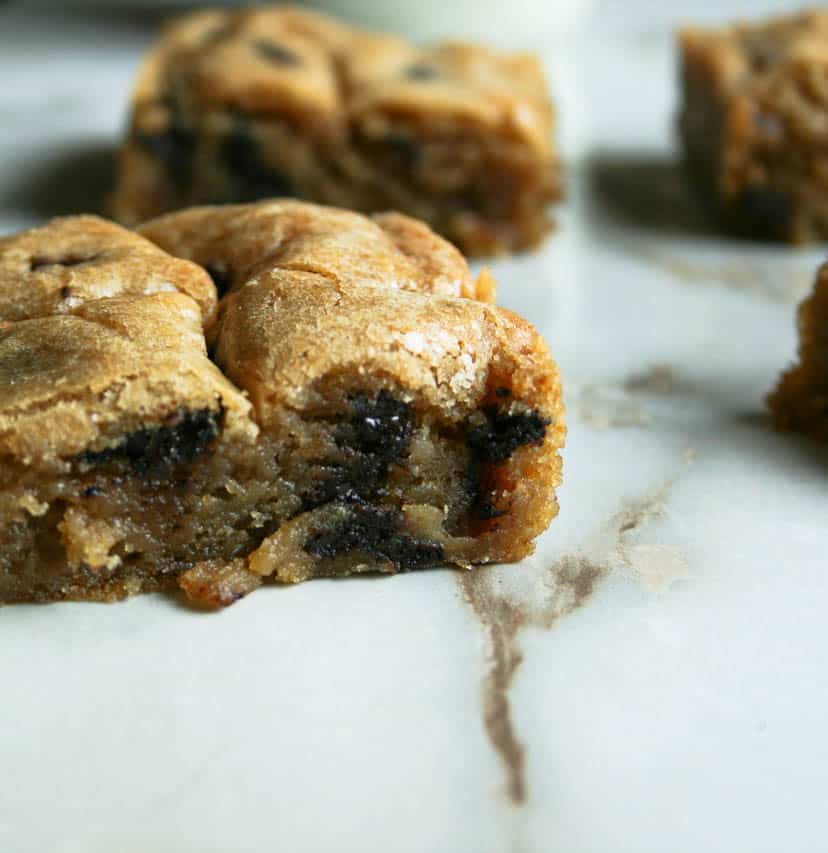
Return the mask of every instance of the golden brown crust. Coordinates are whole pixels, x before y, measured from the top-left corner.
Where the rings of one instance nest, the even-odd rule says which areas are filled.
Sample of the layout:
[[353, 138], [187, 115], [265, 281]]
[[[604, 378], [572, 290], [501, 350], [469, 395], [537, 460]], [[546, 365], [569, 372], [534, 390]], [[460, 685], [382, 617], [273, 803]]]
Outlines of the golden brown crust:
[[145, 425], [162, 421], [182, 407], [193, 409], [227, 409], [228, 429], [250, 434], [256, 429], [247, 422], [248, 403], [206, 357], [199, 307], [184, 294], [158, 294], [146, 297], [97, 300], [78, 307], [70, 315], [46, 317], [6, 324], [0, 332], [0, 457], [12, 457], [29, 466], [50, 467], [85, 450], [96, 450]]
[[206, 326], [214, 318], [216, 307], [216, 290], [202, 268], [173, 258], [159, 250], [150, 242], [115, 224], [94, 216], [83, 215], [55, 219], [46, 225], [0, 239], [0, 321], [14, 321], [72, 312], [79, 306], [92, 300], [115, 297], [130, 297], [177, 292], [187, 294], [199, 304]]
[[193, 208], [153, 220], [139, 227], [138, 232], [169, 253], [209, 268], [219, 267], [231, 283], [239, 284], [273, 268], [288, 271], [312, 273], [341, 282], [369, 284], [386, 289], [411, 290], [445, 296], [459, 296], [493, 301], [493, 287], [477, 286], [461, 253], [418, 220], [391, 212], [370, 218], [347, 211], [291, 200], [276, 200], [247, 205]]
[[0, 433], [0, 457], [15, 458], [25, 465], [51, 467], [86, 449], [96, 449], [124, 433], [164, 418], [181, 407], [227, 409], [229, 427], [250, 433], [254, 428], [247, 423], [248, 403], [207, 358], [202, 326], [214, 318], [217, 300], [214, 286], [201, 267], [168, 255], [143, 238], [94, 216], [58, 218], [46, 226], [0, 239]]

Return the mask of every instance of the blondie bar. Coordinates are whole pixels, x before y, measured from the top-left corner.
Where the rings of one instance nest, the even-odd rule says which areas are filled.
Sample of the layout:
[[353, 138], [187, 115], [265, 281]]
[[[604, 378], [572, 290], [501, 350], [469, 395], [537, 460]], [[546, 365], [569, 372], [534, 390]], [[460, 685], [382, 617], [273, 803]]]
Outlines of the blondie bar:
[[728, 227], [747, 236], [797, 243], [828, 238], [828, 11], [812, 11], [756, 24], [738, 24], [721, 30], [684, 29], [679, 36], [683, 103], [678, 121], [688, 173], [704, 198], [713, 204]]
[[253, 10], [197, 12], [172, 25], [146, 59], [134, 94], [129, 135], [122, 151], [113, 208], [116, 218], [129, 225], [187, 205], [251, 201], [268, 197], [293, 196], [365, 212], [396, 209], [424, 220], [471, 255], [534, 247], [549, 230], [548, 205], [561, 196], [561, 169], [552, 143], [553, 113], [539, 64], [529, 55], [505, 55], [474, 45], [451, 43], [421, 49], [395, 37], [370, 34], [318, 14], [287, 6]]
[[291, 583], [312, 577], [518, 560], [556, 514], [564, 427], [558, 373], [540, 336], [527, 322], [489, 303], [494, 290], [487, 274], [474, 281], [461, 254], [422, 224], [399, 214], [365, 216], [295, 201], [191, 209], [146, 223], [139, 236], [91, 217], [71, 218], [0, 241], [0, 602], [68, 598], [115, 599], [138, 591], [180, 587], [197, 603], [214, 606], [229, 604], [270, 578]]

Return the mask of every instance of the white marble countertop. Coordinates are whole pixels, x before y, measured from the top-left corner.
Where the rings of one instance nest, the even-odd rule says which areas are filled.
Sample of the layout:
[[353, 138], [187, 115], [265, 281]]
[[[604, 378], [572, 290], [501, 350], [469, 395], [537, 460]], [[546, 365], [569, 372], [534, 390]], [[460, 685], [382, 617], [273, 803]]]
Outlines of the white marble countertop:
[[[824, 810], [828, 779], [828, 675], [821, 656], [828, 640], [828, 453], [770, 429], [762, 399], [795, 351], [794, 310], [825, 250], [793, 251], [724, 240], [712, 233], [686, 198], [674, 164], [670, 136], [674, 94], [670, 30], [678, 15], [669, 3], [602, 4], [583, 33], [546, 54], [562, 116], [571, 187], [558, 232], [540, 253], [493, 264], [503, 303], [534, 319], [547, 336], [565, 378], [569, 424], [560, 515], [526, 564], [461, 575], [447, 571], [266, 589], [217, 615], [196, 614], [159, 595], [115, 605], [69, 604], [0, 609], [0, 851], [11, 853], [258, 853], [262, 851], [509, 853], [820, 851], [828, 849]], [[59, 213], [98, 207], [135, 63], [150, 34], [123, 17], [110, 24], [27, 15], [10, 7], [0, 10], [0, 234]], [[698, 16], [707, 20], [758, 9], [756, 2], [702, 3]]]

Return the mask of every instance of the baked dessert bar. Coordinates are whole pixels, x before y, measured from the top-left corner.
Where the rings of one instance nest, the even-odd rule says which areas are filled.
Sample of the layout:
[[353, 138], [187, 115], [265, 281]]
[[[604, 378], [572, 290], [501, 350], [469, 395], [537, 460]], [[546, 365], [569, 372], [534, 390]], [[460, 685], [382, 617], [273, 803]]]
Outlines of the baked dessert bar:
[[558, 373], [538, 332], [515, 315], [490, 303], [494, 290], [487, 274], [474, 281], [461, 255], [422, 224], [398, 214], [364, 216], [290, 200], [182, 211], [145, 224], [140, 237], [91, 217], [70, 219], [0, 241], [0, 601], [109, 598], [179, 585], [194, 602], [227, 605], [269, 578], [286, 581], [359, 572], [396, 572], [447, 564], [458, 566], [521, 559], [555, 514], [564, 428]]
[[828, 441], [828, 263], [819, 270], [812, 293], [800, 306], [798, 311], [799, 345], [799, 362], [783, 374], [777, 387], [768, 400], [776, 426], [780, 429], [803, 433], [823, 442]]
[[561, 197], [561, 170], [552, 142], [554, 116], [540, 67], [532, 56], [500, 54], [475, 45], [448, 43], [422, 50], [400, 39], [357, 30], [321, 15], [288, 6], [253, 10], [196, 12], [171, 25], [152, 51], [142, 68], [134, 94], [129, 134], [122, 151], [113, 208], [115, 218], [128, 225], [189, 205], [250, 201], [277, 196], [294, 196], [366, 212], [396, 209], [426, 221], [469, 254], [487, 254], [536, 246], [549, 230], [548, 205]]
[[715, 205], [727, 226], [747, 236], [799, 243], [828, 237], [828, 160], [825, 153], [828, 139], [828, 89], [824, 84], [828, 61], [828, 11], [812, 11], [756, 24], [740, 24], [719, 30], [684, 29], [679, 36], [683, 101], [678, 124], [689, 175], [703, 196]]

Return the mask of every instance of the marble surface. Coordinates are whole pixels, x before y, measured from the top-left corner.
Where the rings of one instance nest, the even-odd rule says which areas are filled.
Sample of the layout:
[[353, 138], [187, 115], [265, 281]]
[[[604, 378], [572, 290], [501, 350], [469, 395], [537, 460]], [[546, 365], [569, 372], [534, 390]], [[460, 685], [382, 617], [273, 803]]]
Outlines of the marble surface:
[[[676, 171], [669, 127], [675, 100], [670, 30], [678, 17], [717, 19], [783, 4], [730, 2], [676, 5], [600, 3], [581, 33], [546, 53], [561, 111], [571, 185], [558, 232], [540, 253], [493, 263], [503, 303], [532, 318], [545, 332], [565, 378], [569, 425], [560, 515], [526, 563], [462, 576], [448, 571], [267, 589], [214, 616], [195, 613], [160, 595], [113, 605], [68, 604], [0, 609], [0, 850], [16, 853], [188, 853], [285, 851], [445, 851], [453, 853], [822, 851], [828, 848], [823, 810], [828, 782], [828, 676], [821, 656], [827, 640], [828, 453], [770, 429], [762, 399], [795, 351], [793, 312], [825, 250], [792, 251], [716, 237], [688, 200]], [[100, 203], [131, 77], [149, 33], [124, 16], [112, 22], [24, 14], [15, 4], [0, 11], [0, 233]]]

